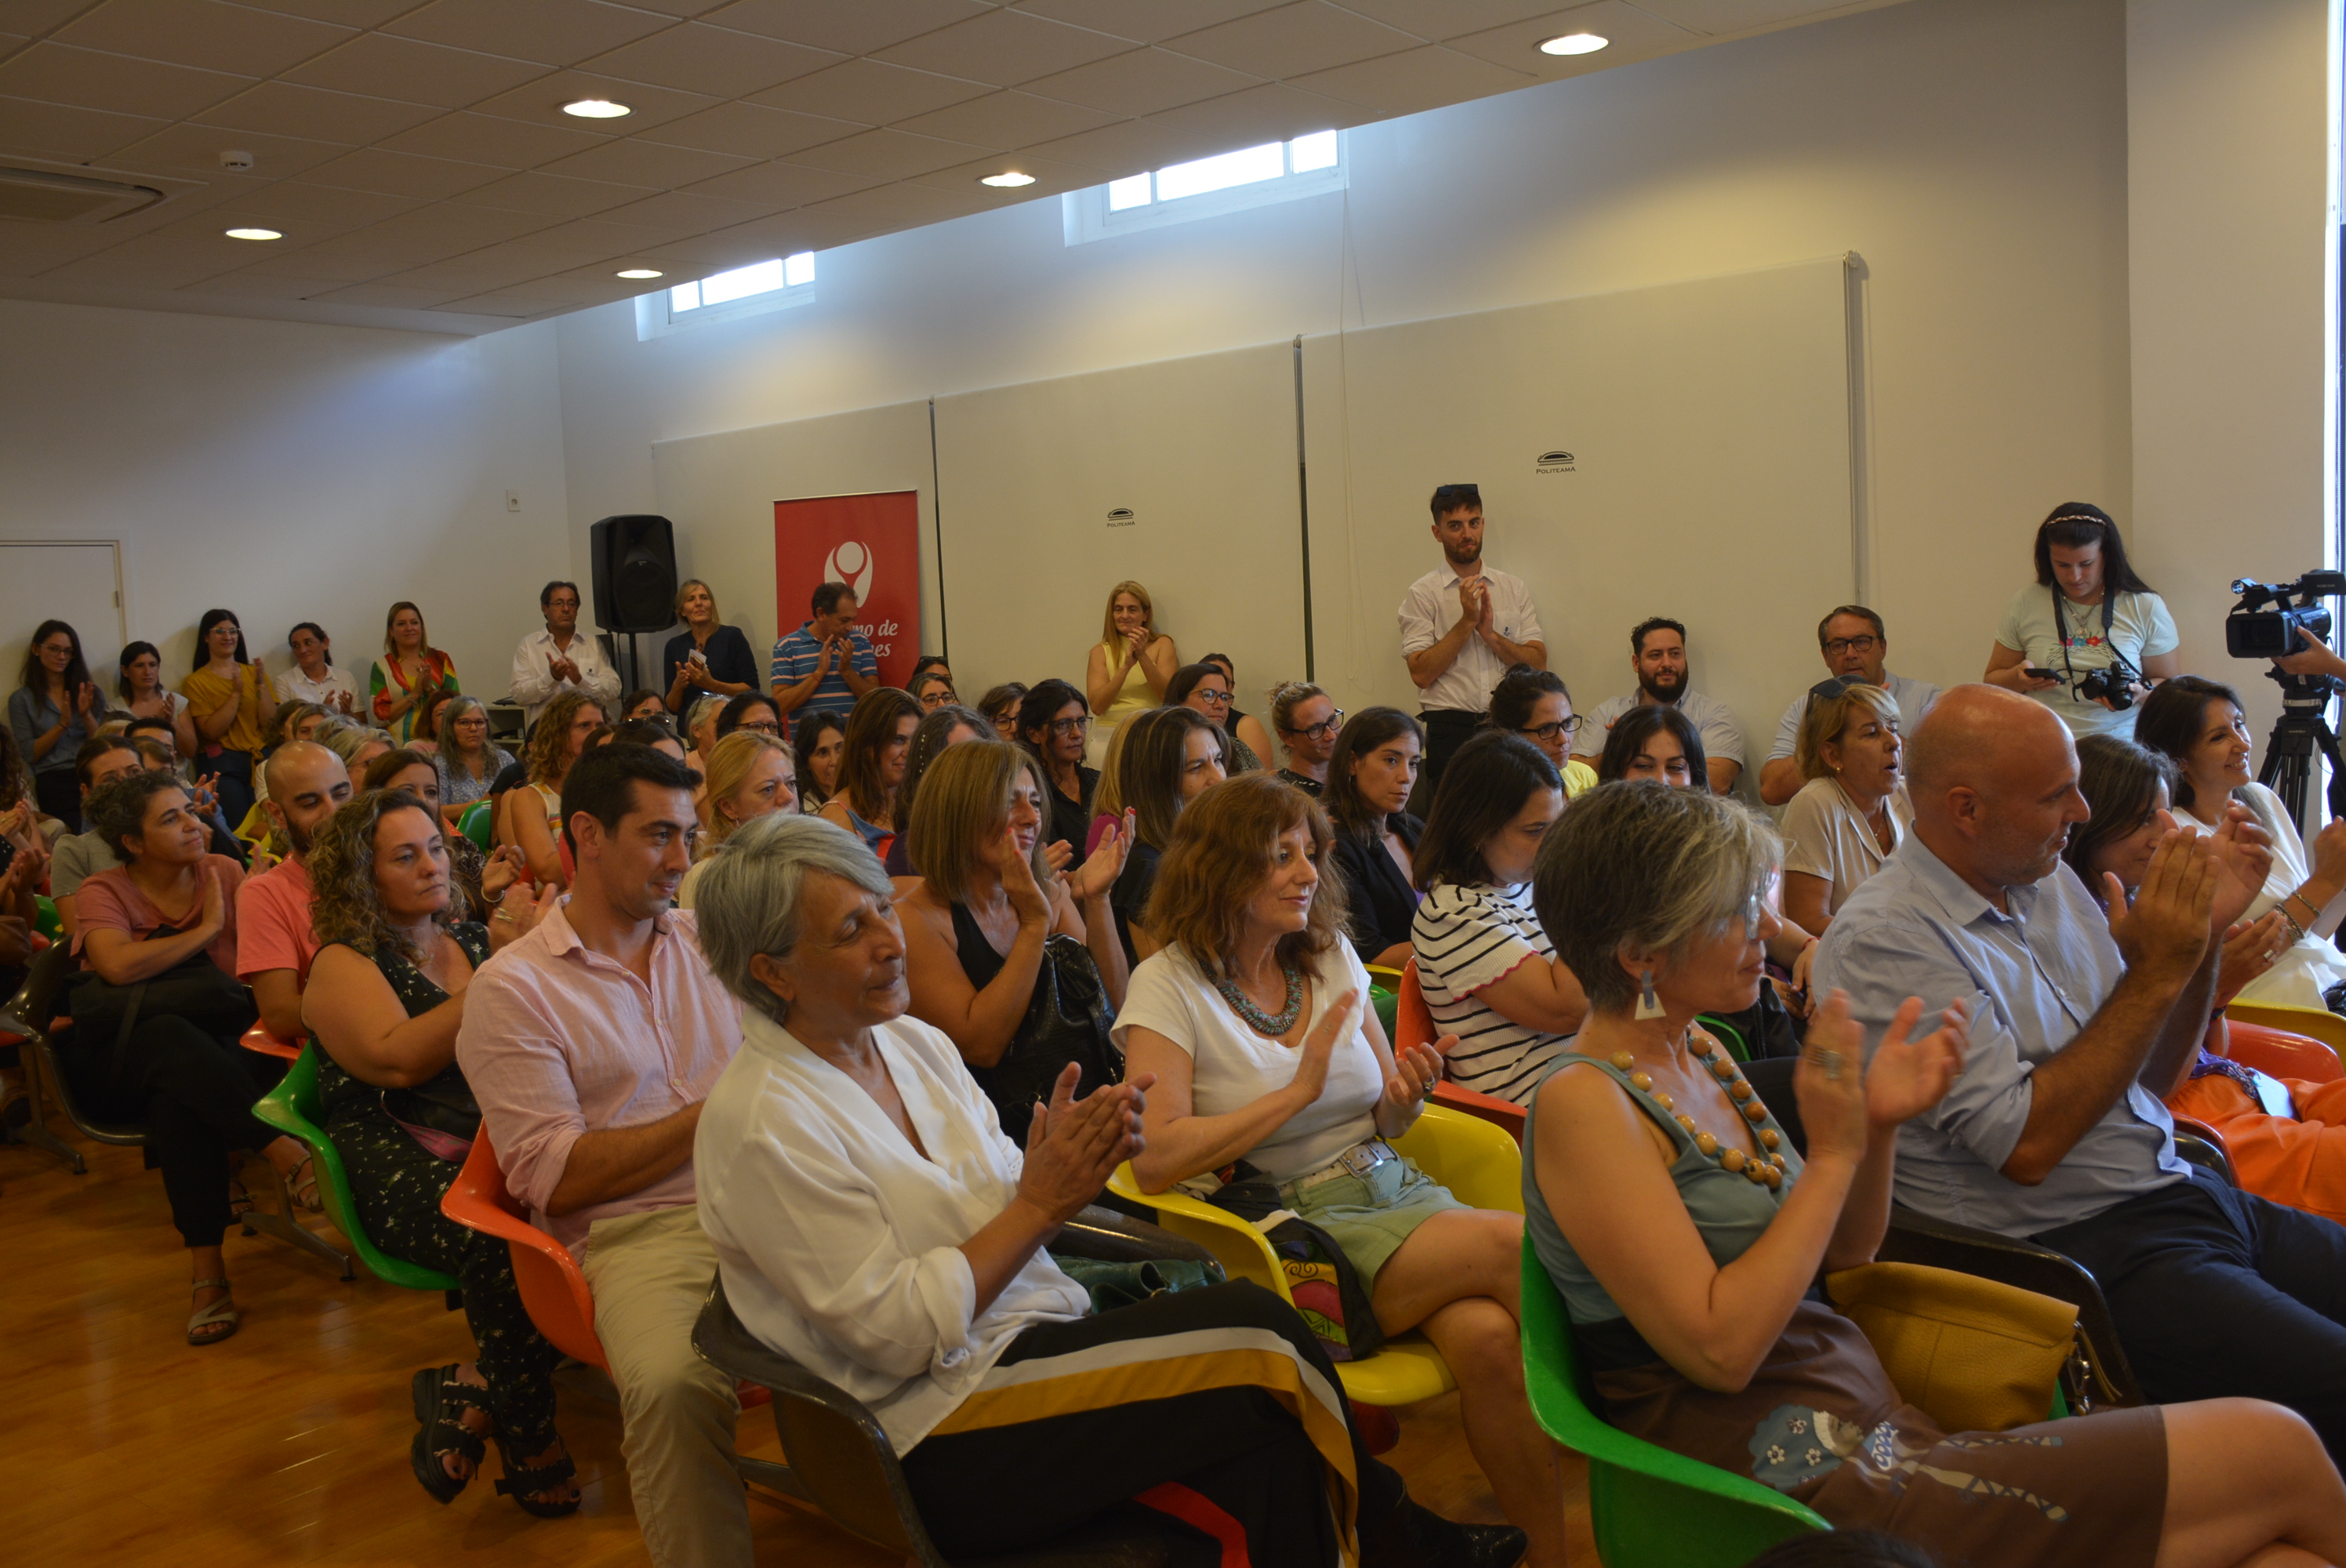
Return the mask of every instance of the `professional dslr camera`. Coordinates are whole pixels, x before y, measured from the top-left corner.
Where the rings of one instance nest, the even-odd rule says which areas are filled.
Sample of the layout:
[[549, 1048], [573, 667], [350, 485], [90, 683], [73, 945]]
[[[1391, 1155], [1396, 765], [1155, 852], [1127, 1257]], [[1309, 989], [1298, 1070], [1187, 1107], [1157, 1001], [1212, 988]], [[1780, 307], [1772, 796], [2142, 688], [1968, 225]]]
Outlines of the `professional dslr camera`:
[[2270, 585], [2246, 579], [2237, 580], [2230, 585], [2240, 600], [2229, 614], [2225, 626], [2228, 653], [2237, 658], [2270, 658], [2302, 652], [2304, 645], [2297, 634], [2300, 627], [2326, 643], [2332, 629], [2332, 619], [2328, 608], [2316, 601], [2346, 594], [2346, 571], [2312, 571], [2286, 585]]
[[2130, 687], [2136, 674], [2122, 658], [2111, 667], [2093, 670], [2076, 681], [2073, 689], [2080, 700], [2106, 699], [2113, 711], [2124, 711], [2132, 706], [2134, 699]]

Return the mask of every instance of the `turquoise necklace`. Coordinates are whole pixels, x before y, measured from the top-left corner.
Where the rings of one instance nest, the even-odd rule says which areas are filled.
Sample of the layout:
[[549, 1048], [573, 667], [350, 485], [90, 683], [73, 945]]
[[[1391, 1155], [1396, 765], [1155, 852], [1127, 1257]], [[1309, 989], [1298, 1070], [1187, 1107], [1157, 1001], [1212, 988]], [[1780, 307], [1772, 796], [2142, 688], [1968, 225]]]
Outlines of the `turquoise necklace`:
[[1300, 1013], [1303, 993], [1303, 976], [1300, 966], [1282, 965], [1286, 986], [1282, 1013], [1275, 1015], [1267, 1013], [1229, 979], [1218, 978], [1213, 982], [1219, 993], [1233, 1010], [1255, 1033], [1268, 1038], [1279, 1039], [1291, 1030]]

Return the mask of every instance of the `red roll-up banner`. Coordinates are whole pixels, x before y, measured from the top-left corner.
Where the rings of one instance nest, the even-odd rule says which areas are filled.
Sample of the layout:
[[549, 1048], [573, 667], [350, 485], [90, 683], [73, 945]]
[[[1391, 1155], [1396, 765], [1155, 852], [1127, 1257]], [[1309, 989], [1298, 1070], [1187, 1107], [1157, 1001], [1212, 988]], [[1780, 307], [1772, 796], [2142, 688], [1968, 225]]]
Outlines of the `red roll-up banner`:
[[812, 591], [823, 582], [842, 582], [854, 591], [859, 607], [855, 628], [872, 644], [882, 684], [903, 686], [918, 657], [921, 622], [917, 494], [913, 491], [787, 499], [775, 504], [775, 568], [778, 636], [787, 636], [808, 621]]

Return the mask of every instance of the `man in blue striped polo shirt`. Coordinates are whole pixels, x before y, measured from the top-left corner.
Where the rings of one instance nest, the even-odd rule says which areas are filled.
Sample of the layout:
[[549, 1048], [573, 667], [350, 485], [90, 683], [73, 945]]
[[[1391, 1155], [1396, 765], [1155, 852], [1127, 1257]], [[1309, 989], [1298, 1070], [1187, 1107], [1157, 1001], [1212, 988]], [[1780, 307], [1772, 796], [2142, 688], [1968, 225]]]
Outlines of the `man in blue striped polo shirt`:
[[772, 651], [770, 679], [772, 697], [784, 714], [829, 712], [846, 717], [859, 697], [880, 684], [876, 656], [871, 643], [852, 627], [859, 607], [854, 593], [843, 583], [825, 582], [814, 589], [811, 606], [812, 618], [776, 643]]

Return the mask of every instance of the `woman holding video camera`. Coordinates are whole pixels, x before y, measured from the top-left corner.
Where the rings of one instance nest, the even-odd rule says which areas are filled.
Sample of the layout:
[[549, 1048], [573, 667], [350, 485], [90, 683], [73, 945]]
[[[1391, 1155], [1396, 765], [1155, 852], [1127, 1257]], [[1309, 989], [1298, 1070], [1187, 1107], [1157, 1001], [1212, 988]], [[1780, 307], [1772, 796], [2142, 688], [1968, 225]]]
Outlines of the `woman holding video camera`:
[[2063, 503], [2039, 526], [2035, 544], [2035, 584], [2014, 596], [1996, 636], [1983, 680], [2034, 697], [2054, 710], [2078, 738], [2096, 733], [2133, 734], [2135, 705], [2155, 683], [2179, 673], [2178, 632], [2165, 603], [2130, 568], [2116, 524], [2103, 509], [2086, 503]]

